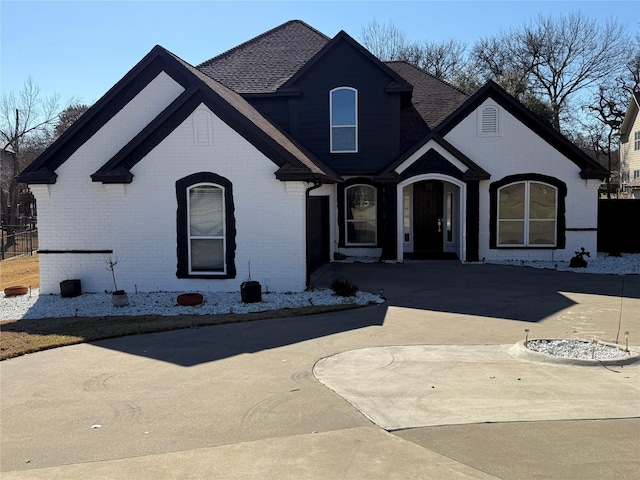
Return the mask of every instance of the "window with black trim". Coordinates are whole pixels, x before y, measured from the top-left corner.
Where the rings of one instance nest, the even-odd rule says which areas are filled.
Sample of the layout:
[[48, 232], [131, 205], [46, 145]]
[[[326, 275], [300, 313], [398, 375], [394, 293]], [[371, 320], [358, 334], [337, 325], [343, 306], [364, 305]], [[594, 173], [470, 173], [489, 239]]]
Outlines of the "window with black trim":
[[357, 111], [358, 107], [357, 90], [350, 87], [340, 87], [330, 91], [330, 149], [331, 153], [346, 153], [358, 151], [357, 138]]
[[636, 151], [640, 150], [640, 131], [636, 131], [634, 134], [634, 150]]
[[554, 246], [556, 242], [556, 232], [557, 188], [544, 183], [532, 181], [524, 181], [510, 184], [498, 189], [498, 230], [497, 234], [498, 246]]
[[345, 242], [347, 246], [369, 246], [376, 245], [377, 241], [377, 191], [374, 186], [363, 184], [356, 184], [345, 188], [345, 232], [346, 230]]
[[490, 198], [490, 221], [491, 225], [490, 240], [490, 248], [565, 248], [566, 238], [565, 201], [567, 193], [566, 184], [556, 178], [538, 174], [520, 174], [504, 178], [491, 184], [489, 188]]
[[202, 172], [184, 178], [176, 182], [176, 189], [178, 205], [177, 222], [177, 249], [178, 265], [177, 276], [181, 278], [190, 277], [215, 278], [235, 278], [235, 225], [232, 188], [231, 182], [225, 178], [209, 172]]

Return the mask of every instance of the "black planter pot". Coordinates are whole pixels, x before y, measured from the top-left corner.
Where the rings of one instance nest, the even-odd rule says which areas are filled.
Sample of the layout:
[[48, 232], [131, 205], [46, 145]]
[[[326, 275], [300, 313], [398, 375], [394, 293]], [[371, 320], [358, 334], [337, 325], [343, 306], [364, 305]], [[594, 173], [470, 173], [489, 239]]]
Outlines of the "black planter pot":
[[261, 284], [257, 281], [246, 281], [241, 284], [241, 295], [243, 303], [256, 303], [262, 301], [261, 294]]
[[81, 279], [72, 279], [70, 280], [65, 280], [60, 283], [60, 293], [61, 297], [75, 297], [81, 295]]

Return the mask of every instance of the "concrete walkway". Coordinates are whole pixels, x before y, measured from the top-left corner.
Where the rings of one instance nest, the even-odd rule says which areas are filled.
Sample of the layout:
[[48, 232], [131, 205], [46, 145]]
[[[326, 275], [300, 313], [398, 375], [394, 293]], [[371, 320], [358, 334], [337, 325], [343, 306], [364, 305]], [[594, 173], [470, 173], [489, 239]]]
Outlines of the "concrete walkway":
[[[512, 369], [502, 349], [523, 339], [527, 327], [531, 338], [593, 338], [614, 341], [620, 323], [622, 331], [628, 330], [631, 345], [640, 345], [640, 276], [598, 276], [489, 265], [462, 265], [456, 262], [408, 262], [401, 265], [333, 265], [314, 278], [317, 285], [328, 285], [333, 278], [344, 274], [364, 291], [384, 291], [387, 304], [332, 314], [211, 327], [124, 338], [62, 348], [0, 362], [0, 470], [2, 479], [177, 478], [335, 479], [452, 478], [565, 478], [634, 479], [640, 469], [640, 404], [636, 366], [625, 366], [620, 374], [591, 366], [577, 372], [574, 383], [580, 395], [564, 384], [568, 374], [547, 366], [540, 371], [529, 365]], [[319, 360], [401, 346], [426, 347], [447, 356], [430, 378], [435, 387], [448, 386], [450, 411], [497, 412], [508, 401], [511, 412], [518, 411], [518, 395], [506, 399], [502, 389], [484, 389], [481, 396], [469, 380], [469, 373], [485, 373], [476, 381], [498, 380], [509, 386], [513, 375], [521, 375], [514, 383], [542, 392], [552, 389], [559, 401], [549, 402], [550, 395], [541, 395], [536, 403], [529, 394], [521, 397], [523, 417], [497, 418], [498, 423], [414, 423], [415, 428], [387, 432], [314, 377], [313, 368]], [[474, 366], [472, 357], [445, 372], [454, 349], [483, 351], [497, 361]], [[556, 411], [563, 403], [576, 405], [585, 412], [584, 420]], [[412, 388], [392, 367], [385, 372], [393, 382]], [[428, 383], [414, 381], [414, 399], [431, 393], [419, 391]], [[604, 392], [608, 396], [597, 404], [611, 409], [603, 414], [593, 398]], [[541, 415], [532, 419], [523, 415], [532, 404]], [[357, 370], [351, 378], [353, 385], [364, 378], [365, 372]], [[493, 421], [488, 414], [470, 421]], [[612, 392], [627, 381], [636, 385]], [[379, 355], [373, 355], [371, 366], [379, 365]], [[412, 368], [411, 361], [395, 365]], [[432, 411], [425, 402], [424, 413]]]

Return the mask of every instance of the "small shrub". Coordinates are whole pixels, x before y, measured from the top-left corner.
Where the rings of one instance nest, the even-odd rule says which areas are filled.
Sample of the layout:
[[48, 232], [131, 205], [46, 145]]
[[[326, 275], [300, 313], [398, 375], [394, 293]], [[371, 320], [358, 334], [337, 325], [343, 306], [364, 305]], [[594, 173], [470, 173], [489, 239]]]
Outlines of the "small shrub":
[[581, 250], [575, 252], [575, 256], [571, 258], [569, 266], [571, 268], [586, 268], [588, 264], [584, 257], [590, 257], [590, 252], [586, 251], [584, 247], [581, 247]]
[[358, 287], [345, 278], [338, 278], [333, 280], [330, 286], [336, 296], [349, 297], [355, 296], [358, 290]]

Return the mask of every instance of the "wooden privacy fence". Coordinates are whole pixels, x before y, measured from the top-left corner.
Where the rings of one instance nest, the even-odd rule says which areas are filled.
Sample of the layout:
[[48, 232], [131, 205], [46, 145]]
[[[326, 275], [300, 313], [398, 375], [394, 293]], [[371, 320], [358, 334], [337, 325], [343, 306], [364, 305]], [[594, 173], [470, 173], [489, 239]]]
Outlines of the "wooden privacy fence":
[[600, 199], [598, 209], [598, 251], [610, 253], [640, 253], [640, 199]]

